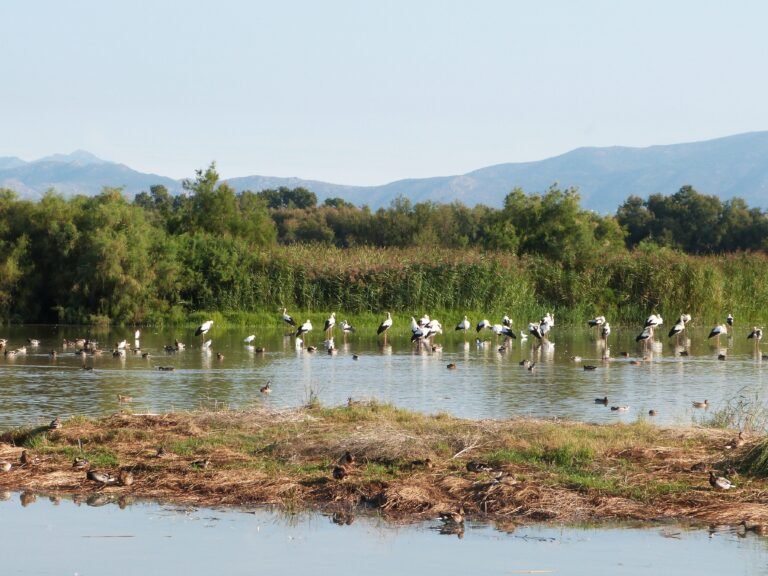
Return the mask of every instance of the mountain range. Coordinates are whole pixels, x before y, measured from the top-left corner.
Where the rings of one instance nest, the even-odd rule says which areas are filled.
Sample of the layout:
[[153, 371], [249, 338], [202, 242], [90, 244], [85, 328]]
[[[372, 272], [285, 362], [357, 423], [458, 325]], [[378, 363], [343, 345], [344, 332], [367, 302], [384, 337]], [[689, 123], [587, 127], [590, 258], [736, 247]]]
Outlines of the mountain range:
[[[405, 196], [413, 202], [431, 201], [444, 203], [458, 201], [469, 206], [480, 204], [499, 207], [508, 193], [517, 186], [529, 193], [541, 193], [555, 183], [561, 188], [578, 187], [582, 200], [582, 207], [602, 213], [613, 213], [631, 193], [644, 198], [653, 193], [672, 194], [685, 185], [691, 185], [700, 193], [718, 195], [723, 201], [738, 195], [753, 207], [768, 208], [768, 130], [690, 143], [633, 148], [629, 147], [593, 147], [579, 148], [561, 155], [534, 162], [497, 164], [460, 175], [400, 180], [378, 186], [350, 186], [312, 180], [254, 175], [227, 179], [228, 183], [236, 189], [257, 191], [284, 186], [291, 188], [302, 186], [316, 193], [320, 201], [330, 197], [340, 197], [359, 206], [366, 205], [374, 209], [387, 205], [398, 196]], [[13, 189], [23, 198], [38, 198], [50, 188], [66, 196], [77, 194], [96, 194], [105, 186], [121, 187], [129, 197], [159, 183], [176, 193], [181, 190], [181, 181], [154, 174], [138, 172], [123, 164], [103, 160], [88, 152], [80, 150], [68, 155], [55, 154], [29, 163], [14, 157], [0, 157], [0, 187]]]

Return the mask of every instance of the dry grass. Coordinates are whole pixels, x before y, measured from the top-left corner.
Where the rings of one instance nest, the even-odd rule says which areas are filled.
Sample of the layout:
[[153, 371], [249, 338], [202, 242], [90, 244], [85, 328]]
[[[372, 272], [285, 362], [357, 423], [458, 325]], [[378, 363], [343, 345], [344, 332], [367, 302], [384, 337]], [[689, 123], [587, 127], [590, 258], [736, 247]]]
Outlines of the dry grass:
[[[117, 414], [98, 420], [74, 418], [57, 430], [35, 429], [13, 431], [0, 437], [0, 459], [14, 463], [12, 471], [0, 474], [0, 488], [76, 495], [80, 498], [153, 498], [197, 505], [276, 505], [289, 508], [316, 507], [343, 509], [361, 505], [376, 508], [392, 519], [416, 519], [463, 507], [470, 516], [481, 516], [508, 525], [529, 521], [560, 521], [685, 519], [736, 524], [745, 519], [768, 523], [768, 482], [760, 478], [734, 475], [730, 468], [745, 470], [744, 459], [762, 440], [755, 438], [734, 451], [724, 448], [734, 434], [714, 429], [658, 428], [645, 423], [606, 425], [520, 419], [508, 421], [466, 421], [443, 415], [427, 416], [373, 403], [348, 407], [269, 411], [262, 409], [150, 415]], [[129, 486], [99, 486], [71, 467], [74, 456], [88, 457], [93, 467], [116, 475], [121, 468], [133, 471], [135, 482]], [[714, 491], [708, 484], [708, 470], [731, 476], [738, 488], [725, 492]], [[343, 480], [333, 478], [332, 471], [347, 450], [355, 457], [354, 463], [345, 465]], [[470, 459], [489, 463], [493, 472], [470, 473], [465, 466]], [[18, 465], [22, 448], [39, 458], [37, 464]], [[210, 466], [195, 469], [193, 461], [210, 459]], [[166, 454], [156, 456], [161, 446]]]

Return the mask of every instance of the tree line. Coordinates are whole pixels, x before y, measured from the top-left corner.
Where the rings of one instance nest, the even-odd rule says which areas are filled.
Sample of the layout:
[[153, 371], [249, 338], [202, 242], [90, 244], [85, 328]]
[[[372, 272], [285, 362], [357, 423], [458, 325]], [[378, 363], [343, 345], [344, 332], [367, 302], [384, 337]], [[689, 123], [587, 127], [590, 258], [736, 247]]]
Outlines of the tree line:
[[[142, 323], [180, 317], [192, 310], [251, 310], [266, 306], [299, 303], [313, 287], [304, 281], [296, 260], [287, 261], [279, 247], [312, 245], [316, 248], [304, 266], [318, 268], [323, 245], [341, 259], [345, 249], [371, 248], [464, 251], [536, 259], [566, 271], [586, 270], [611, 256], [631, 254], [633, 250], [672, 250], [694, 254], [767, 250], [768, 215], [738, 198], [724, 202], [686, 186], [670, 196], [654, 195], [645, 200], [631, 195], [614, 215], [601, 215], [581, 208], [578, 190], [553, 187], [541, 194], [527, 194], [518, 188], [508, 193], [501, 208], [425, 202], [414, 204], [402, 196], [375, 212], [334, 197], [319, 204], [315, 193], [303, 188], [238, 192], [219, 179], [214, 163], [183, 183], [184, 193], [172, 196], [163, 186], [154, 186], [129, 201], [118, 188], [106, 188], [98, 196], [65, 198], [51, 191], [38, 201], [21, 200], [12, 191], [0, 189], [0, 318], [44, 322], [109, 322]], [[280, 288], [290, 274], [292, 294]]]

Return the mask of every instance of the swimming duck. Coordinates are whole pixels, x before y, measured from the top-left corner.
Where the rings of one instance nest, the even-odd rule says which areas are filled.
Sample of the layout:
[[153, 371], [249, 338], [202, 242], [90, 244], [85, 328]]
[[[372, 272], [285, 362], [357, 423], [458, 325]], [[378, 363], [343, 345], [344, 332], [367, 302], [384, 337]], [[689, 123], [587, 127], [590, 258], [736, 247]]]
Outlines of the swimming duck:
[[607, 405], [608, 403], [608, 397], [606, 396], [602, 398], [595, 398], [594, 401], [596, 403]]
[[493, 471], [493, 468], [489, 465], [485, 463], [477, 461], [472, 460], [472, 461], [467, 462], [466, 467], [467, 471], [476, 473], [487, 472]]
[[648, 415], [652, 417], [656, 416], [657, 414], [656, 410], [652, 409], [650, 411], [649, 409]]
[[625, 412], [629, 410], [629, 406], [623, 405], [625, 406], [611, 406], [611, 411]]
[[443, 512], [439, 514], [439, 519], [445, 523], [456, 524], [462, 524], [464, 521], [464, 515], [465, 513], [463, 507], [457, 511]]
[[455, 363], [450, 363], [447, 365], [447, 369], [452, 370], [456, 369], [457, 367]]
[[132, 397], [127, 395], [117, 394], [117, 396], [118, 402], [123, 403], [128, 403], [132, 402]]
[[158, 369], [160, 371], [174, 371], [175, 368], [172, 366], [159, 366]]
[[740, 524], [744, 529], [745, 532], [753, 532], [757, 535], [762, 536], [768, 535], [768, 526], [764, 524], [755, 523], [751, 523], [744, 519]]
[[714, 472], [710, 471], [709, 482], [712, 487], [719, 490], [728, 490], [736, 487], [731, 481], [724, 477], [719, 477], [714, 474]]
[[708, 408], [708, 400], [706, 399], [703, 401], [692, 401], [692, 403], [693, 407], [698, 408]]
[[597, 366], [593, 365], [584, 365], [583, 368], [586, 371], [592, 371], [597, 369]]
[[260, 387], [260, 392], [264, 394], [270, 394], [271, 392], [271, 381], [268, 381], [264, 386]]

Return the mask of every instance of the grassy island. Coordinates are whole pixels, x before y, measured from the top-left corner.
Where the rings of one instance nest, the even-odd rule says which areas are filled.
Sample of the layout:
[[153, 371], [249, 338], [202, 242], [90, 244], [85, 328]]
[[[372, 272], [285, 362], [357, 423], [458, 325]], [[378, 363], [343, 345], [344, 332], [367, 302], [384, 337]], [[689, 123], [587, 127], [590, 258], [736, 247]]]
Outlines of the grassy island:
[[[371, 402], [328, 408], [314, 404], [296, 409], [147, 414], [118, 413], [99, 419], [76, 417], [51, 426], [13, 430], [0, 436], [0, 460], [11, 463], [11, 470], [0, 473], [0, 489], [34, 491], [85, 499], [93, 497], [124, 502], [134, 498], [151, 498], [194, 505], [237, 506], [274, 505], [291, 509], [317, 508], [345, 514], [366, 506], [395, 521], [420, 520], [463, 509], [466, 516], [511, 525], [535, 521], [680, 520], [707, 523], [768, 523], [768, 481], [764, 480], [766, 444], [763, 438], [737, 439], [733, 432], [707, 428], [662, 428], [640, 421], [630, 424], [595, 425], [557, 420], [464, 420], [443, 414], [425, 415]], [[86, 479], [86, 470], [72, 467], [75, 458], [86, 458], [91, 469], [109, 473], [107, 483]], [[736, 487], [724, 491], [710, 485], [708, 472], [731, 479]], [[23, 449], [27, 452], [26, 464], [19, 463]]]

